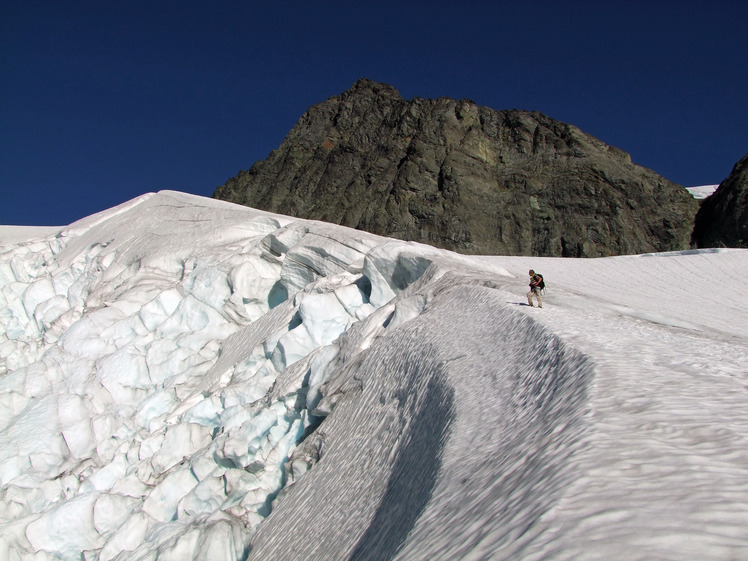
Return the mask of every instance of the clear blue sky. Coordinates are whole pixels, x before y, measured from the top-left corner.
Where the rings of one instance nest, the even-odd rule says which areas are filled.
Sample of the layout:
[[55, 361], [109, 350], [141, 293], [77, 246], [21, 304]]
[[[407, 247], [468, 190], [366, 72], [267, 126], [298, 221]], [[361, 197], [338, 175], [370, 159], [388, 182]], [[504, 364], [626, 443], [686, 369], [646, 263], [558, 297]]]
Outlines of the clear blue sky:
[[274, 150], [307, 107], [347, 90], [361, 76], [394, 85], [405, 98], [444, 96], [469, 99], [495, 109], [529, 109], [571, 124], [631, 154], [633, 160], [684, 186], [720, 183], [748, 150], [747, 2], [743, 0], [588, 2], [541, 1], [257, 2], [220, 1], [37, 2], [33, 0], [0, 0], [0, 224], [63, 225], [148, 192], [169, 188], [210, 197], [216, 187]]

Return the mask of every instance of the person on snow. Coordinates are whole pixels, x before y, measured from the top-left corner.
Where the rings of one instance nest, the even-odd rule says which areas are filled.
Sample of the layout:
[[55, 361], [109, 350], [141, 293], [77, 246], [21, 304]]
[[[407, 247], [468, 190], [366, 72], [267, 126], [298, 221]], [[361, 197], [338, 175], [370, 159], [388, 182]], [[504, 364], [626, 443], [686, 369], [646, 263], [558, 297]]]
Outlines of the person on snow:
[[533, 269], [529, 271], [530, 281], [530, 291], [527, 293], [528, 305], [533, 308], [532, 296], [536, 296], [538, 307], [542, 309], [542, 298], [541, 291], [544, 287], [544, 283], [542, 275], [535, 273]]

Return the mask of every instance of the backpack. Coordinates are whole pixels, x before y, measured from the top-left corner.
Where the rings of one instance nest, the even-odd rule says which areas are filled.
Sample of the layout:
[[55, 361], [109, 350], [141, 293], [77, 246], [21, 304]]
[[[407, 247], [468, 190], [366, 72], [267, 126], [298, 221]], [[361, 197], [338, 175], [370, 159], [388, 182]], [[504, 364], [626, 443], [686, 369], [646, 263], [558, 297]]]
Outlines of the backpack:
[[538, 288], [542, 290], [546, 287], [545, 286], [544, 280], [542, 275], [538, 273], [535, 274], [539, 277], [540, 277], [540, 283], [538, 284]]

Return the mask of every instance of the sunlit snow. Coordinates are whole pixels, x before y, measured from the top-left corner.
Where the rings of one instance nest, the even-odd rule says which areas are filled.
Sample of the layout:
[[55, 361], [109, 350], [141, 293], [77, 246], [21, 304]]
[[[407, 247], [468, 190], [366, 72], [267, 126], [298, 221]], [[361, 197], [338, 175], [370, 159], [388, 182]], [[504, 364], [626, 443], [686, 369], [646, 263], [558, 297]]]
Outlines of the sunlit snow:
[[705, 185], [703, 186], [688, 187], [687, 190], [691, 193], [694, 198], [699, 199], [704, 199], [716, 191], [719, 185]]
[[[318, 222], [298, 220], [173, 191], [146, 195], [63, 228], [0, 228], [0, 560], [284, 560], [401, 559], [455, 560], [748, 559], [748, 435], [748, 250], [712, 250], [585, 260], [518, 257], [469, 257]], [[544, 274], [547, 285], [543, 310], [525, 305], [529, 268]]]

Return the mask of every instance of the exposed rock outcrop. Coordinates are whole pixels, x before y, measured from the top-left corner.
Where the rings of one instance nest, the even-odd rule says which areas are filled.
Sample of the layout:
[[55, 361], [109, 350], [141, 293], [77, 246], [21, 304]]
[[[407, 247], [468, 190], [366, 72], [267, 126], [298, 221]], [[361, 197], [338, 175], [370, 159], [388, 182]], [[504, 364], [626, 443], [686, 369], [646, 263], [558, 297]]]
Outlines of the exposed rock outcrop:
[[422, 242], [464, 253], [588, 257], [683, 249], [688, 247], [698, 204], [684, 188], [631, 161], [629, 155], [571, 126], [538, 113], [518, 110], [498, 111], [468, 101], [445, 98], [405, 100], [392, 86], [361, 79], [347, 91], [307, 110], [278, 149], [217, 189], [213, 197], [277, 213], [330, 222], [396, 238]]
[[700, 248], [719, 247], [727, 247], [748, 248], [748, 153], [734, 167], [728, 178], [723, 181], [715, 192], [704, 201], [696, 217], [692, 241], [695, 246]]

